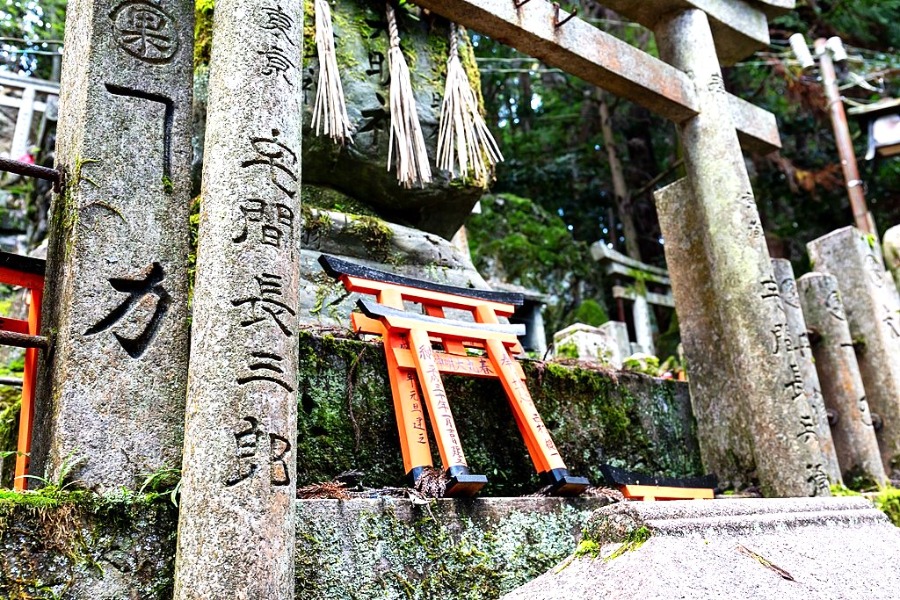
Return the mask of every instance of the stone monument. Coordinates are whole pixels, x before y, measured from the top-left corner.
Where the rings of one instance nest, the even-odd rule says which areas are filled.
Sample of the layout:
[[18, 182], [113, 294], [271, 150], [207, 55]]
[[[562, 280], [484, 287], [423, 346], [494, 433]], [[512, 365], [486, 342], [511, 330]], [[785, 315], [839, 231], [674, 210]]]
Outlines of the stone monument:
[[845, 227], [811, 242], [807, 245], [813, 266], [816, 271], [832, 274], [837, 280], [869, 405], [882, 418], [882, 426], [877, 435], [884, 465], [890, 470], [900, 469], [900, 301], [888, 274], [875, 251], [875, 240], [853, 227]]
[[229, 598], [293, 599], [294, 506], [296, 490], [297, 387], [301, 114], [300, 110], [303, 13], [300, 3], [265, 0], [217, 0], [215, 15], [201, 212], [185, 429], [184, 460], [174, 598]]
[[832, 275], [813, 272], [802, 276], [797, 282], [802, 311], [811, 336], [810, 348], [814, 356], [824, 401], [832, 416], [830, 420], [835, 449], [842, 473], [848, 480], [861, 476], [881, 484], [887, 480], [876, 437], [873, 416], [870, 412], [837, 282]]
[[75, 464], [71, 475], [83, 485], [100, 490], [139, 487], [148, 474], [180, 464], [184, 399], [188, 357], [188, 210], [190, 194], [193, 21], [194, 3], [186, 0], [73, 0], [68, 7], [57, 151], [58, 166], [65, 174], [64, 192], [54, 199], [43, 321], [54, 347], [46, 353], [38, 396], [31, 472], [54, 479]]
[[679, 125], [688, 177], [657, 192], [657, 206], [681, 329], [706, 467], [736, 485], [747, 485], [740, 478], [754, 466], [765, 494], [782, 496], [829, 495], [828, 476], [814, 425], [810, 423], [807, 397], [788, 341], [786, 316], [764, 241], [763, 232], [735, 131], [722, 125], [730, 121], [723, 102], [724, 85], [706, 15], [701, 10], [687, 10], [661, 22], [656, 31], [661, 56], [678, 68], [693, 75], [702, 109], [699, 115]]
[[822, 453], [824, 470], [833, 484], [842, 483], [841, 472], [827, 416], [826, 408], [812, 350], [796, 281], [791, 263], [785, 259], [772, 259], [773, 268], [784, 308], [787, 325], [786, 342], [790, 342], [793, 360], [800, 372], [806, 397], [809, 407], [801, 405], [799, 409], [802, 419], [815, 430]]

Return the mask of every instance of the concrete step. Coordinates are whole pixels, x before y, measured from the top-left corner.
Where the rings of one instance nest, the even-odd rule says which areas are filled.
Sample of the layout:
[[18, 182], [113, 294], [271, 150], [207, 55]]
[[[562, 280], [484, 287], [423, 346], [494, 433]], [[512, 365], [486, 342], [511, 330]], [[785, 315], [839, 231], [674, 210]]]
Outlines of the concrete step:
[[863, 498], [808, 498], [800, 499], [756, 499], [662, 502], [658, 503], [626, 502], [599, 509], [587, 525], [577, 551], [545, 574], [503, 597], [507, 600], [542, 600], [586, 598], [649, 599], [659, 598], [826, 599], [887, 599], [900, 597], [900, 530]]

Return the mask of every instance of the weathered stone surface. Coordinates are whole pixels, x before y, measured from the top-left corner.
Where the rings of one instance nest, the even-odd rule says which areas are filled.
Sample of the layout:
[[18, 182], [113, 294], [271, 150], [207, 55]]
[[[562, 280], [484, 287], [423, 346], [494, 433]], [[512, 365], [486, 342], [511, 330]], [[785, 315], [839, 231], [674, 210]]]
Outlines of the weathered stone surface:
[[626, 323], [615, 321], [610, 321], [599, 327], [595, 327], [579, 323], [570, 326], [554, 334], [554, 355], [558, 357], [594, 360], [621, 370], [624, 359], [631, 354]]
[[625, 599], [712, 598], [782, 599], [791, 597], [858, 600], [892, 598], [900, 582], [895, 557], [900, 550], [900, 530], [890, 524], [886, 516], [861, 498], [733, 500], [620, 503], [598, 510], [587, 526], [577, 553], [543, 576], [503, 597], [510, 600], [542, 600], [613, 597]]
[[822, 390], [815, 364], [793, 269], [790, 261], [783, 259], [772, 259], [774, 273], [785, 311], [787, 330], [787, 336], [790, 340], [794, 360], [801, 375], [808, 408], [801, 406], [801, 417], [810, 430], [814, 430], [821, 450], [822, 467], [832, 484], [842, 484], [841, 472], [827, 416], [825, 402], [822, 395]]
[[[299, 600], [343, 600], [353, 598], [414, 598], [444, 600], [495, 598], [547, 570], [571, 551], [578, 533], [594, 509], [604, 505], [604, 499], [508, 498], [467, 501], [445, 500], [417, 503], [404, 499], [384, 498], [343, 501], [315, 500], [297, 502], [297, 567], [295, 596]], [[10, 600], [58, 598], [64, 600], [169, 600], [172, 596], [176, 511], [166, 497], [151, 501], [143, 497], [105, 498], [63, 494], [59, 501], [37, 498], [0, 499], [0, 597]]]
[[899, 293], [900, 293], [900, 225], [891, 228], [886, 231], [883, 238], [883, 254], [886, 265], [893, 277], [894, 281]]
[[[596, 484], [603, 481], [598, 465], [606, 462], [629, 469], [681, 477], [701, 474], [700, 456], [687, 387], [685, 383], [657, 379], [634, 373], [617, 373], [535, 361], [523, 361], [529, 391], [570, 471], [587, 477]], [[382, 343], [368, 343], [302, 334], [300, 338], [299, 430], [297, 455], [298, 485], [328, 481], [344, 471], [362, 471], [366, 487], [401, 486], [406, 482]], [[475, 472], [487, 474], [489, 481], [482, 495], [497, 496], [530, 494], [541, 487], [500, 383], [496, 380], [449, 376], [443, 379], [467, 460]]]
[[888, 470], [900, 469], [900, 300], [881, 261], [874, 251], [872, 240], [855, 228], [845, 227], [811, 242], [807, 246], [815, 270], [831, 274], [836, 277], [854, 345], [857, 349], [858, 363], [870, 409], [882, 418], [882, 427], [877, 434], [883, 462]]
[[866, 396], [836, 279], [830, 275], [812, 272], [803, 276], [797, 281], [802, 309], [814, 342], [811, 344], [825, 405], [837, 417], [831, 427], [835, 447], [841, 470], [848, 480], [861, 476], [883, 484], [886, 477]]
[[395, 598], [484, 600], [498, 597], [550, 568], [572, 550], [575, 539], [593, 511], [605, 503], [599, 499], [492, 498], [466, 501], [444, 499], [423, 504], [391, 499], [298, 501], [297, 598], [348, 600], [352, 598]]
[[298, 2], [217, 0], [210, 72], [208, 119], [193, 315], [191, 356], [186, 414], [182, 493], [174, 599], [239, 597], [287, 600], [293, 597], [293, 577], [297, 372], [297, 315], [299, 280], [301, 43], [304, 13]]
[[718, 0], [660, 0], [653, 2], [633, 2], [629, 0], [605, 0], [604, 5], [618, 12], [624, 17], [642, 24], [653, 30], [664, 16], [686, 9], [698, 9], [704, 11], [708, 16], [713, 33], [716, 51], [722, 65], [731, 65], [769, 44], [769, 36], [766, 15], [760, 10], [762, 7], [743, 0], [732, 0], [725, 2]]
[[66, 172], [65, 192], [54, 199], [43, 329], [54, 338], [53, 349], [47, 353], [37, 403], [32, 472], [54, 477], [75, 459], [79, 466], [72, 474], [85, 485], [102, 489], [138, 486], [147, 473], [179, 465], [188, 345], [187, 296], [188, 210], [190, 195], [193, 2], [185, 0], [77, 0], [69, 3], [57, 148], [58, 167]]
[[84, 493], [48, 495], [18, 495], [7, 493], [0, 496], [0, 597], [10, 600], [38, 599], [87, 600], [122, 600], [128, 598], [159, 600], [171, 598], [175, 546], [176, 510], [168, 500], [149, 501], [143, 497], [104, 498]]
[[723, 81], [707, 16], [695, 8], [662, 19], [655, 32], [662, 57], [695, 79], [701, 114], [679, 125], [688, 178], [657, 193], [657, 205], [685, 352], [690, 371], [690, 383], [706, 468], [727, 482], [742, 486], [757, 477], [764, 494], [775, 496], [829, 495], [827, 478], [821, 468], [821, 453], [817, 441], [808, 437], [797, 406], [806, 399], [785, 341], [785, 318], [744, 161], [727, 109]]

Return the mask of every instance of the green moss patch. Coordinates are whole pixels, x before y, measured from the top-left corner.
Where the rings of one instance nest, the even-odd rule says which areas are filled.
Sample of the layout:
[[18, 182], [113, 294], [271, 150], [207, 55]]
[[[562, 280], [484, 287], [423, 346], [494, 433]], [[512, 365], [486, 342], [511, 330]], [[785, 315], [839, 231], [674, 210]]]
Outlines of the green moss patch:
[[[700, 475], [701, 467], [693, 419], [685, 384], [655, 379], [637, 374], [612, 374], [530, 360], [524, 365], [531, 394], [570, 471], [601, 483], [600, 463], [671, 476]], [[362, 470], [366, 487], [403, 486], [405, 481], [392, 400], [382, 345], [303, 333], [300, 337], [300, 363], [298, 421], [298, 485], [327, 481], [343, 471]], [[490, 479], [483, 496], [515, 496], [534, 492], [540, 485], [499, 381], [447, 375], [444, 382], [467, 459], [474, 472], [484, 474]]]
[[482, 600], [497, 598], [547, 571], [571, 552], [577, 532], [595, 506], [589, 501], [532, 500], [520, 506], [507, 506], [475, 501], [437, 501], [419, 504], [402, 501], [302, 501], [299, 510], [296, 597], [344, 599], [359, 598], [462, 599]]
[[176, 514], [173, 506], [154, 495], [123, 494], [103, 497], [85, 491], [63, 492], [50, 488], [39, 492], [18, 493], [5, 490], [0, 492], [0, 597], [10, 600], [104, 597], [158, 599], [171, 598], [175, 548]]

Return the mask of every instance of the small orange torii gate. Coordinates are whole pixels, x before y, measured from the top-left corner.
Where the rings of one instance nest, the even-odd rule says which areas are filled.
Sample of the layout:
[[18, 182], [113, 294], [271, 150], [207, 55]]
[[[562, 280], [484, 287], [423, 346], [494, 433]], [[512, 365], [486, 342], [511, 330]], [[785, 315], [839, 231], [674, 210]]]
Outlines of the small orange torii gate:
[[[348, 291], [376, 296], [377, 302], [361, 299], [359, 305], [363, 312], [351, 314], [353, 329], [359, 333], [379, 335], [384, 341], [405, 470], [412, 484], [432, 464], [431, 449], [425, 431], [423, 407], [427, 408], [443, 467], [449, 479], [445, 494], [449, 496], [472, 496], [488, 482], [485, 476], [470, 473], [441, 377], [442, 373], [499, 379], [510, 402], [514, 417], [536, 469], [552, 495], [578, 495], [589, 485], [587, 479], [570, 475], [524, 383], [525, 374], [512, 355], [522, 351], [517, 336], [525, 333], [523, 326], [501, 324], [497, 317], [509, 317], [524, 298], [519, 294], [460, 288], [413, 279], [366, 267], [323, 254], [318, 261], [330, 276], [340, 280]], [[445, 318], [445, 309], [465, 310], [475, 318], [474, 324]], [[422, 304], [425, 316], [404, 310], [404, 301]], [[482, 355], [470, 356], [467, 348], [483, 350]], [[434, 350], [433, 342], [440, 345], [441, 351]]]

